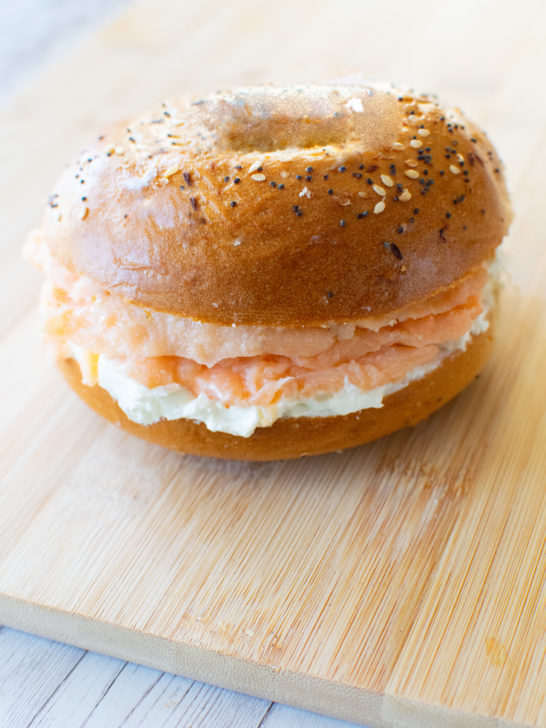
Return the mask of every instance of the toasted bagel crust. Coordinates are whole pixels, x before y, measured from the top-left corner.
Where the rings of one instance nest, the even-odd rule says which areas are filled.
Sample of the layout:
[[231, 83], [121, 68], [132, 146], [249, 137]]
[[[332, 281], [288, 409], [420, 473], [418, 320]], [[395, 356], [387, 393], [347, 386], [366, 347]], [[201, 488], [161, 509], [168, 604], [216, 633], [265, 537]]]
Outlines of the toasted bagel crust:
[[[99, 281], [107, 290], [147, 307], [210, 323], [297, 326], [347, 321], [394, 311], [446, 287], [489, 258], [507, 230], [510, 214], [500, 163], [486, 136], [455, 110], [443, 109], [432, 98], [363, 85], [246, 88], [201, 99], [170, 101], [157, 110], [113, 128], [87, 147], [66, 171], [53, 192], [41, 231], [52, 254], [73, 270]], [[283, 422], [272, 433], [297, 426]], [[326, 428], [324, 420], [311, 429]]]
[[474, 338], [464, 352], [457, 352], [446, 357], [438, 367], [427, 375], [385, 398], [383, 408], [369, 409], [344, 416], [311, 418], [307, 417], [279, 419], [270, 427], [258, 428], [250, 438], [239, 437], [220, 432], [212, 432], [203, 424], [184, 419], [171, 421], [163, 420], [147, 427], [129, 420], [109, 394], [98, 386], [89, 387], [83, 384], [78, 364], [72, 359], [59, 360], [58, 364], [67, 381], [79, 396], [98, 413], [123, 429], [146, 440], [183, 453], [225, 458], [262, 461], [293, 458], [348, 448], [374, 440], [403, 427], [414, 425], [427, 417], [466, 387], [479, 372], [487, 359], [491, 346], [491, 330]]

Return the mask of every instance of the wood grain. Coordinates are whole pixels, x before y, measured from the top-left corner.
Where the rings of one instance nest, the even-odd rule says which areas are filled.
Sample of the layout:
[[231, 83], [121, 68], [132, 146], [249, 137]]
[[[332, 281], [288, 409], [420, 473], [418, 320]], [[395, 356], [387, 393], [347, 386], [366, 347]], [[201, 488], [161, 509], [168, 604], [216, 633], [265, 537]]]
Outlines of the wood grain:
[[[540, 95], [545, 9], [537, 2], [487, 5], [460, 2], [448, 25], [440, 4], [397, 5], [397, 24], [382, 3], [188, 3], [140, 2], [20, 95], [0, 121], [3, 138], [11, 140], [1, 172], [3, 243], [1, 250], [4, 304], [0, 346], [2, 413], [0, 420], [0, 620], [11, 625], [163, 669], [374, 726], [498, 725], [546, 725], [545, 385], [541, 370], [546, 354], [542, 174], [546, 162], [545, 105]], [[418, 427], [346, 453], [287, 463], [249, 464], [182, 457], [128, 437], [92, 414], [70, 393], [41, 350], [34, 306], [38, 280], [19, 260], [19, 244], [62, 160], [108, 119], [133, 112], [162, 95], [260, 80], [309, 80], [364, 68], [374, 76], [400, 79], [401, 62], [405, 78], [422, 89], [439, 91], [487, 128], [507, 162], [517, 215], [505, 251], [515, 282], [504, 289], [495, 354], [483, 375], [458, 400]]]

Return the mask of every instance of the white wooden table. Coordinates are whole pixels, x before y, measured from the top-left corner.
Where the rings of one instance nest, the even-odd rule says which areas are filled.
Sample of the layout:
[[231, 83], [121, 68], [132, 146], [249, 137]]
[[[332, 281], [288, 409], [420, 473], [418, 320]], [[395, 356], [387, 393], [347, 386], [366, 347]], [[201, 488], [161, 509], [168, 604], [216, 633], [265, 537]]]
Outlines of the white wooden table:
[[[177, 726], [197, 728], [289, 728], [350, 728], [351, 724], [210, 686], [191, 680], [47, 640], [0, 626], [0, 726], [12, 728], [34, 727], [61, 728], [95, 727]], [[42, 65], [56, 60], [106, 18], [117, 7], [126, 4], [128, 0], [88, 0], [84, 3], [62, 0], [20, 0], [0, 4], [0, 108], [29, 81]]]
[[119, 726], [134, 728], [138, 726], [201, 728], [350, 728], [352, 724], [221, 689], [195, 681], [36, 637], [3, 627], [0, 631], [0, 726], [12, 728], [80, 728], [113, 728]]

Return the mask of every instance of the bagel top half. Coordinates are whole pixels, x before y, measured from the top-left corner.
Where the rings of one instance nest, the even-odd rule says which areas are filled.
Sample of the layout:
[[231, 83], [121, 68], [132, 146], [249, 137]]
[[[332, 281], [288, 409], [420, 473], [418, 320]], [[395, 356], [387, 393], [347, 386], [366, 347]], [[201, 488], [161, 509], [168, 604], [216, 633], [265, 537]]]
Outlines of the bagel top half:
[[50, 254], [71, 270], [94, 279], [108, 291], [140, 305], [207, 323], [296, 326], [352, 321], [387, 313], [427, 298], [491, 258], [507, 229], [510, 215], [501, 164], [487, 137], [457, 110], [442, 108], [434, 98], [371, 85], [243, 88], [202, 98], [167, 101], [158, 109], [105, 131], [69, 166], [51, 195], [41, 232]]

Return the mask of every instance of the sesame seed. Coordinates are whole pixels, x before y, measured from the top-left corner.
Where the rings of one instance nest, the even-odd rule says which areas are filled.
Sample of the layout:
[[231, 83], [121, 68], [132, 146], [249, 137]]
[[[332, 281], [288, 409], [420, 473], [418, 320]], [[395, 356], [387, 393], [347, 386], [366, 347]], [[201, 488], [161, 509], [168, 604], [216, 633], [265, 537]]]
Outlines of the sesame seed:
[[328, 189], [328, 193], [329, 195], [333, 195], [333, 189], [329, 188], [331, 189]]
[[258, 173], [256, 174], [252, 174], [251, 176], [253, 180], [258, 181], [263, 181], [267, 178], [266, 177], [263, 173]]
[[239, 184], [241, 180], [240, 179], [239, 177], [235, 177], [233, 181], [234, 184]]
[[382, 182], [388, 187], [392, 187], [394, 183], [391, 177], [385, 174], [381, 174], [383, 175], [380, 175]]
[[422, 142], [420, 140], [416, 139], [412, 139], [409, 143], [411, 147], [417, 149], [421, 147], [422, 146]]
[[346, 225], [346, 221], [344, 220], [340, 220], [339, 223], [340, 227], [345, 227]]
[[313, 171], [313, 167], [309, 166], [306, 168], [306, 172], [311, 174]]
[[422, 137], [427, 137], [430, 135], [430, 131], [424, 128], [420, 128], [419, 130], [418, 128], [417, 134]]
[[193, 209], [197, 209], [198, 207], [198, 203], [197, 198], [193, 197], [190, 197], [189, 200], [191, 205]]
[[358, 212], [357, 217], [358, 219], [362, 219], [368, 216], [368, 211], [364, 211], [359, 213]]
[[362, 176], [363, 175], [359, 172], [353, 172], [352, 175], [355, 178], [360, 179]]
[[304, 197], [311, 198], [311, 193], [309, 189], [305, 186], [301, 191], [298, 196], [301, 197], [306, 196]]
[[445, 217], [449, 219], [450, 217], [451, 219], [451, 213], [447, 212], [445, 215]]
[[405, 175], [410, 178], [412, 179], [416, 179], [419, 177], [419, 173], [416, 170], [412, 169], [408, 169], [410, 170], [405, 170]]
[[372, 188], [377, 194], [381, 196], [385, 196], [386, 195], [386, 191], [382, 186], [375, 184], [374, 184]]
[[188, 172], [183, 172], [183, 176], [184, 180], [188, 186], [191, 186], [192, 182], [191, 178], [191, 174]]
[[303, 176], [299, 174], [297, 174], [296, 177], [297, 180], [302, 180], [303, 178]]
[[120, 146], [116, 146], [114, 150], [116, 154], [121, 155], [125, 154], [124, 153], [124, 148]]
[[324, 174], [324, 175], [323, 179], [326, 180], [330, 179], [329, 178], [329, 175], [328, 174]]
[[401, 260], [403, 257], [401, 252], [397, 245], [395, 243], [387, 242], [389, 241], [384, 241], [383, 245], [386, 249], [391, 251], [395, 256], [397, 258]]
[[249, 168], [248, 173], [251, 174], [256, 171], [258, 171], [263, 162], [263, 160], [258, 160], [251, 164]]
[[385, 202], [382, 200], [375, 205], [374, 210], [374, 214], [378, 214], [384, 211], [385, 209]]
[[305, 179], [307, 180], [305, 181], [312, 181], [312, 175], [306, 175]]
[[163, 173], [165, 177], [169, 177], [173, 175], [179, 171], [179, 166], [177, 165], [172, 165], [172, 166], [166, 169]]
[[359, 190], [358, 195], [363, 198], [367, 197], [367, 195], [364, 191], [360, 191]]
[[283, 190], [285, 187], [286, 186], [282, 183], [278, 184], [278, 190]]
[[403, 257], [401, 252], [397, 245], [394, 243], [390, 243], [390, 248], [393, 253], [398, 259], [402, 259]]
[[230, 177], [229, 176], [225, 176], [224, 178], [224, 182], [227, 183], [230, 181]]
[[271, 187], [275, 188], [277, 185], [278, 184], [274, 181], [271, 181], [270, 184]]
[[338, 171], [342, 173], [346, 171], [346, 167], [342, 165], [338, 169]]
[[411, 193], [409, 192], [410, 191], [406, 189], [400, 194], [398, 199], [401, 201], [409, 201], [411, 198]]
[[405, 148], [405, 147], [402, 143], [398, 142], [394, 142], [396, 143], [393, 143], [393, 149], [400, 150], [406, 149]]
[[82, 206], [82, 207], [80, 210], [79, 216], [82, 220], [86, 218], [88, 215], [89, 211], [88, 207], [84, 206]]
[[450, 171], [454, 174], [459, 174], [461, 170], [454, 165], [450, 165], [449, 168]]
[[411, 159], [405, 160], [404, 164], [412, 168], [418, 166], [418, 161]]
[[236, 206], [237, 206], [237, 202], [236, 201], [232, 201], [231, 200], [230, 205], [232, 208]]

